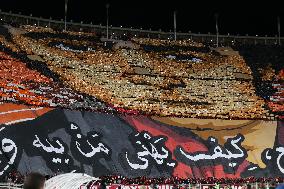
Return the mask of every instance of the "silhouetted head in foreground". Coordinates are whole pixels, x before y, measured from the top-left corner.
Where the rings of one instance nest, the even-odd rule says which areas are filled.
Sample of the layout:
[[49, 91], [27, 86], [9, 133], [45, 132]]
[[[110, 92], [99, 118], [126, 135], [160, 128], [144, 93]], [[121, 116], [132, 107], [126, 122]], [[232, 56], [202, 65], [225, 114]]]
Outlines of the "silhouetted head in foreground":
[[44, 188], [45, 178], [44, 176], [38, 173], [30, 173], [26, 178], [24, 184], [24, 189], [42, 189]]

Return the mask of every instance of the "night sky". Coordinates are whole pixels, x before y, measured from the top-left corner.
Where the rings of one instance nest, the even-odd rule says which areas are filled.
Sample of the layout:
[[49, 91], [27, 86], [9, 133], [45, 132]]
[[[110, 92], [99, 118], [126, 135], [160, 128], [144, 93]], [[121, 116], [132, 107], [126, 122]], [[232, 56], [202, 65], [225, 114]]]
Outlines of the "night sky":
[[[214, 16], [217, 12], [219, 16], [219, 29], [221, 34], [233, 34], [266, 35], [273, 36], [277, 34], [277, 16], [280, 16], [282, 25], [282, 36], [284, 33], [284, 11], [280, 1], [275, 0], [265, 1], [261, 0], [255, 1], [250, 0], [244, 1], [226, 1], [216, 0], [212, 1], [194, 0], [196, 1], [189, 0], [185, 1], [175, 0], [147, 0], [139, 1], [135, 0], [131, 1], [119, 0], [69, 0], [68, 7], [68, 20], [72, 20], [78, 22], [101, 24], [105, 25], [106, 21], [106, 3], [110, 2], [110, 24], [114, 26], [119, 26], [139, 28], [157, 30], [161, 28], [164, 31], [173, 30], [173, 11], [177, 10], [177, 30], [185, 32], [191, 31], [205, 33], [215, 33], [215, 23]], [[45, 18], [51, 17], [58, 19], [64, 18], [64, 0], [1, 0], [0, 7], [3, 11], [11, 11], [16, 13], [20, 12], [27, 15], [32, 14], [35, 16], [41, 16]]]

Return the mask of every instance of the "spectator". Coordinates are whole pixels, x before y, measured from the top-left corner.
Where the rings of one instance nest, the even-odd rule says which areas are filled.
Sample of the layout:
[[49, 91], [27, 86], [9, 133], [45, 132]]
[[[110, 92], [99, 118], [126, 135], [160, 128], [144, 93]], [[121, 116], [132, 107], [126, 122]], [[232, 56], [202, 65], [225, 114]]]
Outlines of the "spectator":
[[45, 178], [44, 176], [39, 173], [30, 173], [26, 178], [24, 182], [24, 187], [22, 188], [27, 189], [42, 189], [44, 188]]

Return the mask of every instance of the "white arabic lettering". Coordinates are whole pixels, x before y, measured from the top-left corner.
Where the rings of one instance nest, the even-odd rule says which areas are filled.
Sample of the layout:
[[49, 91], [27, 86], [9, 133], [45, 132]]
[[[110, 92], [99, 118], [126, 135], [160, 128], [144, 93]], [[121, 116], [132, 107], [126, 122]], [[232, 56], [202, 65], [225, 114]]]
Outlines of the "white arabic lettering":
[[83, 152], [81, 148], [80, 147], [80, 143], [76, 141], [76, 146], [80, 153], [86, 157], [91, 158], [89, 157], [93, 157], [96, 153], [103, 152], [107, 154], [109, 154], [109, 149], [104, 146], [104, 144], [100, 143], [99, 142], [97, 147], [95, 147], [87, 140], [88, 145], [91, 147], [92, 151], [87, 153]]
[[[2, 152], [0, 151], [1, 156], [3, 151], [5, 153], [9, 153], [13, 152], [13, 153], [9, 161], [8, 160], [8, 165], [6, 165], [2, 171], [1, 170], [0, 175], [4, 175], [3, 174], [10, 166], [11, 165], [13, 164], [16, 158], [17, 154], [17, 147], [15, 143], [12, 140], [5, 138], [3, 139], [2, 140]], [[1, 164], [1, 160], [0, 162]]]
[[[161, 148], [162, 153], [159, 153], [156, 147], [151, 143], [149, 143], [150, 147], [150, 150], [144, 145], [140, 142], [142, 141], [136, 141], [136, 144], [140, 144], [142, 148], [144, 150], [137, 153], [137, 157], [141, 162], [142, 160], [143, 164], [136, 163], [132, 163], [129, 159], [128, 154], [129, 153], [125, 152], [126, 160], [130, 167], [134, 169], [140, 169], [144, 170], [148, 168], [149, 164], [149, 161], [147, 157], [148, 156], [152, 157], [158, 165], [161, 165], [165, 162], [163, 161], [169, 157], [169, 151], [162, 147]], [[144, 133], [143, 137], [148, 140], [152, 139], [152, 138], [149, 134], [145, 133]], [[159, 142], [165, 140], [162, 137], [157, 139], [153, 142], [155, 144]], [[177, 164], [173, 162], [171, 163], [166, 163], [168, 166], [173, 167]], [[139, 133], [133, 136], [137, 137], [139, 136]]]
[[56, 143], [60, 146], [59, 148], [55, 148], [48, 140], [47, 138], [46, 141], [49, 145], [50, 146], [46, 146], [42, 143], [37, 135], [35, 135], [36, 139], [33, 142], [33, 146], [38, 147], [36, 148], [41, 148], [45, 151], [49, 153], [54, 152], [58, 154], [63, 154], [64, 152], [64, 146], [59, 142], [61, 141], [56, 140]]
[[278, 147], [277, 146], [276, 151], [280, 153], [277, 158], [277, 162], [276, 162], [278, 167], [282, 174], [283, 172], [284, 174], [284, 168], [280, 165], [280, 161], [284, 154], [284, 147]]
[[[233, 153], [229, 150], [224, 148], [224, 151], [219, 145], [214, 148], [213, 151], [214, 153], [212, 154], [200, 153], [193, 155], [186, 152], [181, 148], [179, 148], [179, 150], [181, 153], [183, 155], [188, 159], [195, 162], [201, 160], [213, 160], [219, 158], [232, 159], [236, 159], [244, 157], [245, 155], [244, 151], [238, 145], [238, 141], [239, 143], [242, 139], [242, 137], [240, 136], [235, 139], [233, 139], [230, 141], [231, 145], [240, 153]], [[212, 142], [215, 140], [211, 140]]]

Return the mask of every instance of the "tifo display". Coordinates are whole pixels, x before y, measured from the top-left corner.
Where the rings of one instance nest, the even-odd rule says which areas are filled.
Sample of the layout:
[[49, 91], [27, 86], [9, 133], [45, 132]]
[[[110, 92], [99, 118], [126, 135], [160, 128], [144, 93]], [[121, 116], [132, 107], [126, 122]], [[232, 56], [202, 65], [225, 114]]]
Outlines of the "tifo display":
[[171, 185], [171, 187], [202, 188], [202, 184], [209, 188], [213, 184], [224, 184], [217, 187], [232, 185], [237, 187], [241, 185], [261, 183], [263, 187], [283, 182], [284, 168], [284, 139], [283, 135], [284, 97], [284, 47], [254, 45], [248, 46], [235, 44], [224, 53], [208, 44], [199, 43], [192, 40], [166, 40], [134, 37], [127, 40], [106, 40], [93, 33], [57, 31], [51, 29], [26, 25], [20, 27], [0, 26], [0, 180], [11, 179], [15, 182], [21, 183], [25, 174], [32, 172], [39, 172], [50, 177], [58, 174], [74, 172], [87, 174], [99, 178], [100, 182], [93, 182], [94, 186], [118, 185], [145, 185], [149, 188], [155, 188], [161, 185]]
[[[45, 106], [106, 111], [112, 111], [112, 108], [125, 113], [185, 117], [229, 119], [260, 119], [273, 120], [280, 117], [283, 110], [281, 65], [276, 67], [270, 64], [253, 64], [249, 62], [255, 58], [236, 55], [229, 56], [215, 55], [208, 46], [188, 40], [180, 41], [171, 41], [133, 38], [131, 42], [136, 48], [129, 49], [117, 48], [106, 48], [94, 34], [89, 34], [69, 32], [56, 32], [46, 28], [24, 27], [21, 32], [14, 29], [10, 37], [1, 37], [3, 50], [6, 54], [1, 56], [13, 56], [15, 62], [10, 64], [15, 67], [20, 64], [25, 70], [14, 69], [13, 74], [20, 75], [24, 72], [34, 78], [18, 81], [9, 81], [6, 91], [4, 100], [23, 101], [28, 104]], [[8, 95], [11, 88], [19, 88], [23, 82], [27, 85], [26, 94]], [[33, 98], [29, 93], [34, 93], [40, 98]], [[9, 73], [4, 75], [9, 78]], [[105, 108], [107, 104], [110, 108]], [[69, 88], [73, 89], [72, 93]]]

